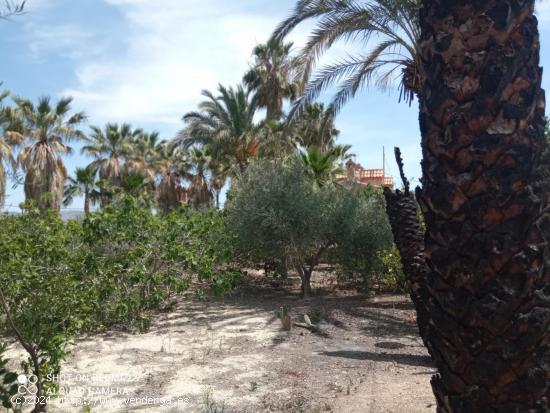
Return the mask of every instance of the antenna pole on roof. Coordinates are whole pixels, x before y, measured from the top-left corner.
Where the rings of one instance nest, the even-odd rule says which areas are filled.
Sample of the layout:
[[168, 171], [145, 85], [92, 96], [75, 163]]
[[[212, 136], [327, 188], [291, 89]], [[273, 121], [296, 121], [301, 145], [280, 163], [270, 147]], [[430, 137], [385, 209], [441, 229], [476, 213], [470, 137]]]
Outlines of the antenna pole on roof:
[[383, 145], [383, 180], [385, 177], [385, 148]]

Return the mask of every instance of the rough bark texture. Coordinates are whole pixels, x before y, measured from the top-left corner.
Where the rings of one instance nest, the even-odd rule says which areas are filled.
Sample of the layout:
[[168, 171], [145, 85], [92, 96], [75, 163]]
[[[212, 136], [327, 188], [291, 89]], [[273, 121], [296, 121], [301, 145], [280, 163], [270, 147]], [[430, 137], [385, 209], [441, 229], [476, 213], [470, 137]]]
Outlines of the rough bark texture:
[[548, 199], [550, 187], [544, 130], [544, 94], [540, 87], [542, 71], [539, 67], [539, 38], [532, 0], [423, 0], [421, 49], [425, 80], [420, 101], [420, 120], [423, 154], [423, 188], [419, 197], [427, 228], [424, 252], [427, 264], [425, 305], [430, 319], [423, 338], [439, 370], [432, 383], [440, 412], [549, 412], [550, 382], [550, 263], [547, 244], [550, 226]]
[[424, 252], [424, 231], [420, 223], [417, 208], [417, 203], [414, 197], [410, 192], [409, 183], [403, 172], [403, 164], [399, 148], [395, 148], [395, 154], [403, 184], [403, 191], [398, 190], [394, 192], [387, 187], [383, 187], [386, 203], [386, 208], [395, 242], [400, 254], [404, 272], [411, 288], [411, 298], [417, 310], [417, 321], [422, 338], [428, 325], [429, 319], [424, 302], [427, 292], [425, 286], [427, 268]]

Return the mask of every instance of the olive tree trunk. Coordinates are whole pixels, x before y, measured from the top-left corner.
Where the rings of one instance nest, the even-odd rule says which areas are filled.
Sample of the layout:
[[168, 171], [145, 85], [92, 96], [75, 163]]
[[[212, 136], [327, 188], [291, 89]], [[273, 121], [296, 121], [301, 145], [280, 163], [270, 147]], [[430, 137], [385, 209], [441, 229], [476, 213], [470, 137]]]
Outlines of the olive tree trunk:
[[426, 231], [420, 259], [412, 273], [416, 277], [413, 298], [419, 310], [419, 324], [422, 337], [439, 371], [432, 381], [439, 412], [542, 412], [550, 410], [550, 264], [547, 241], [550, 229], [548, 156], [544, 139], [544, 94], [540, 87], [542, 71], [539, 66], [539, 41], [533, 0], [424, 0], [420, 18], [424, 84], [420, 96], [420, 124], [422, 136], [423, 162], [422, 190], [417, 194], [426, 222]]
[[313, 272], [313, 268], [307, 268], [306, 266], [298, 265], [296, 268], [301, 280], [301, 294], [303, 298], [309, 298], [312, 294], [311, 281], [311, 277]]

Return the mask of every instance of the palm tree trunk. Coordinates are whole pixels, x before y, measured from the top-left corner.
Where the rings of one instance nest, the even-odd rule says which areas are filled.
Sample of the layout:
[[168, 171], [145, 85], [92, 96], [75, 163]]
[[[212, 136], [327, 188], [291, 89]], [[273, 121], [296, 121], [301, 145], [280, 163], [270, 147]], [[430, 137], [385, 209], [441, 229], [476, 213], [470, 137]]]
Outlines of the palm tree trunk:
[[281, 117], [282, 111], [282, 106], [283, 104], [282, 99], [276, 98], [278, 99], [272, 99], [269, 103], [266, 108], [266, 121], [272, 121], [277, 120]]
[[90, 193], [88, 189], [86, 189], [84, 197], [84, 211], [86, 215], [90, 212], [90, 205], [91, 201], [90, 197]]
[[384, 186], [384, 194], [386, 202], [386, 210], [390, 223], [396, 246], [399, 251], [404, 272], [410, 287], [410, 295], [417, 311], [417, 322], [421, 337], [424, 337], [430, 320], [425, 303], [429, 297], [425, 286], [427, 270], [426, 260], [424, 250], [424, 231], [419, 219], [416, 200], [410, 192], [409, 182], [405, 176], [403, 168], [403, 163], [399, 148], [395, 148], [395, 154], [403, 184], [403, 191], [398, 190], [394, 191]]
[[537, 21], [533, 14], [533, 0], [493, 0], [461, 1], [424, 0], [421, 15], [421, 47], [425, 80], [420, 99], [420, 121], [423, 155], [423, 186], [419, 199], [426, 222], [425, 250], [427, 270], [424, 282], [427, 298], [424, 302], [430, 319], [422, 334], [439, 372], [431, 381], [440, 412], [541, 412], [550, 410], [550, 251], [547, 246], [550, 224], [548, 213], [550, 185], [550, 164], [544, 139], [544, 94], [542, 90]]
[[0, 158], [0, 209], [3, 209], [5, 205], [6, 181], [6, 175], [4, 166]]

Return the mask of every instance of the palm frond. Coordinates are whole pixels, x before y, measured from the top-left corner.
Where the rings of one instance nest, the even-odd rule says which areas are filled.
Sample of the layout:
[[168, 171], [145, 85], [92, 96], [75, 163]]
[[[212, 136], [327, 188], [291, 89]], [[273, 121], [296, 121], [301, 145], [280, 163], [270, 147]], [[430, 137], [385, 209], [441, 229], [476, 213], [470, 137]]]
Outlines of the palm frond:
[[0, 9], [0, 19], [8, 19], [13, 16], [23, 13], [26, 5], [26, 0], [19, 1], [5, 0], [4, 7], [3, 9]]
[[[422, 77], [419, 44], [420, 33], [419, 16], [420, 0], [372, 0], [361, 2], [353, 0], [299, 0], [292, 14], [278, 26], [272, 36], [273, 40], [282, 41], [293, 29], [306, 20], [317, 20], [317, 24], [306, 44], [298, 56], [300, 75], [304, 91], [303, 96], [297, 100], [290, 114], [291, 118], [298, 116], [305, 107], [316, 99], [321, 91], [338, 82], [338, 91], [332, 103], [336, 112], [362, 87], [373, 85], [384, 88], [394, 84], [394, 79], [401, 74], [400, 96], [410, 103], [421, 87]], [[359, 56], [349, 56], [333, 64], [322, 68], [316, 73], [316, 64], [325, 53], [339, 41], [348, 42], [360, 41], [364, 45], [370, 45], [375, 39], [377, 42], [370, 52]], [[400, 67], [402, 72], [396, 73]]]

